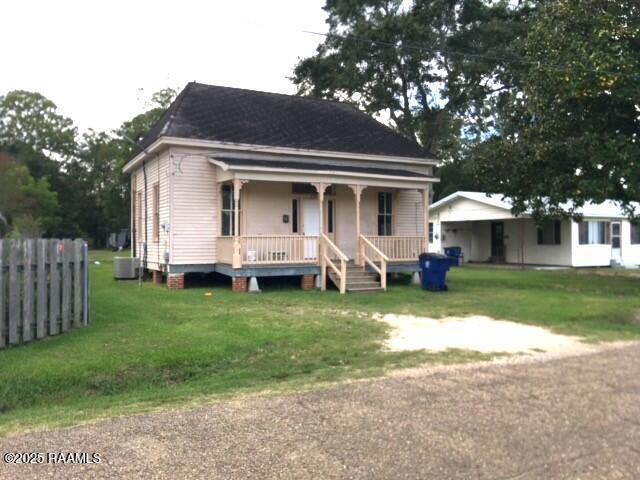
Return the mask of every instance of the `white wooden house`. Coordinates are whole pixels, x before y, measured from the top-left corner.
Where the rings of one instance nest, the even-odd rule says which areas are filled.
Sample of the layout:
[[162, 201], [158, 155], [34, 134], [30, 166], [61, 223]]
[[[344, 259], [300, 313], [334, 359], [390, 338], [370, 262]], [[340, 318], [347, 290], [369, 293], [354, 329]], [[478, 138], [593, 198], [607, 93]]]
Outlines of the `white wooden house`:
[[640, 226], [632, 224], [625, 216], [624, 212], [613, 200], [599, 204], [586, 204], [580, 211], [583, 221], [557, 220], [548, 222], [540, 229], [527, 213], [515, 218], [511, 212], [511, 203], [501, 195], [459, 191], [436, 202], [430, 207], [432, 224], [431, 251], [441, 251], [448, 246], [461, 246], [465, 261], [582, 267], [595, 267], [617, 265], [631, 267], [640, 265]]
[[317, 282], [325, 289], [328, 277], [342, 291], [376, 291], [386, 288], [386, 272], [418, 271], [417, 256], [428, 248], [427, 232], [430, 192], [436, 159], [413, 141], [388, 128], [346, 103], [191, 83], [181, 93], [141, 143], [141, 151], [123, 168], [132, 178], [132, 212], [133, 254], [157, 277], [166, 273], [170, 289], [184, 287], [184, 274], [192, 272], [217, 272], [231, 277], [234, 290], [246, 290], [249, 277], [300, 275], [304, 288], [312, 288]]

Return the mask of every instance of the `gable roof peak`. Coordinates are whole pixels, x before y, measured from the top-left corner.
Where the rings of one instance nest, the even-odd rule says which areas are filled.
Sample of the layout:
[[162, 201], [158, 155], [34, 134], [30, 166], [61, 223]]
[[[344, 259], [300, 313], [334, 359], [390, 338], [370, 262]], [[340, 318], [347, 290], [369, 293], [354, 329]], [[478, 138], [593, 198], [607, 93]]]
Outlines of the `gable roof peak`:
[[208, 141], [344, 153], [400, 157], [415, 159], [436, 160], [415, 141], [395, 131], [361, 111], [352, 104], [335, 100], [267, 92], [242, 88], [207, 85], [193, 81], [187, 84], [167, 110], [140, 143], [140, 148], [144, 149], [163, 136]]

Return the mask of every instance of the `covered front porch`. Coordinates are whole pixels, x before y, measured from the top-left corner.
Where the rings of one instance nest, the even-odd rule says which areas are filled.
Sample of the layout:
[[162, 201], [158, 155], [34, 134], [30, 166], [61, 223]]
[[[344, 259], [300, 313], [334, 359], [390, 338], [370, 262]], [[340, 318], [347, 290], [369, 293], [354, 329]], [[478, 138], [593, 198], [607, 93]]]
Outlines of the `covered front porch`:
[[368, 272], [377, 279], [379, 289], [385, 290], [387, 272], [418, 271], [418, 255], [428, 249], [428, 222], [430, 183], [423, 177], [392, 177], [383, 175], [329, 174], [325, 172], [266, 172], [261, 170], [233, 168], [223, 161], [211, 160], [222, 171], [217, 175], [220, 212], [219, 235], [216, 240], [216, 270], [232, 277], [287, 275], [319, 276], [318, 282], [321, 289], [326, 289], [328, 281], [332, 281], [343, 294], [357, 278], [363, 284], [371, 279], [356, 272]]

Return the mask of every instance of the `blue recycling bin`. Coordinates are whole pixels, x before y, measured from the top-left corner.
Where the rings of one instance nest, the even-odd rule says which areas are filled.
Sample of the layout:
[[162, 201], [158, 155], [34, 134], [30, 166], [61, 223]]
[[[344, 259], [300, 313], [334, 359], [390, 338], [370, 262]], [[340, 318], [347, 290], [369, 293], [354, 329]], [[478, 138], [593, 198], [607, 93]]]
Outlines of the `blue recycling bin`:
[[435, 291], [444, 291], [448, 290], [446, 283], [446, 278], [447, 272], [450, 268], [451, 264], [450, 258], [445, 255], [430, 253], [424, 253], [420, 255], [419, 260], [422, 273], [422, 288], [426, 290]]
[[445, 255], [450, 259], [451, 266], [460, 266], [460, 261], [462, 257], [462, 248], [458, 246], [454, 246], [452, 247], [445, 247], [444, 250]]

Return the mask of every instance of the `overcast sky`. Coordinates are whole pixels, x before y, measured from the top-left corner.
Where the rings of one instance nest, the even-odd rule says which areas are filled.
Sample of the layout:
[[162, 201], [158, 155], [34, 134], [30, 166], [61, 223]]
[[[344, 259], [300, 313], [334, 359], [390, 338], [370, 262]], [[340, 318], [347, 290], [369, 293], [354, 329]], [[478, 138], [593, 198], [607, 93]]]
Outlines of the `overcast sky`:
[[189, 81], [294, 94], [295, 88], [288, 79], [298, 58], [311, 55], [322, 38], [300, 32], [303, 30], [326, 32], [324, 0], [212, 0], [208, 1], [122, 0], [83, 1], [57, 0], [8, 0], [0, 3], [0, 55], [2, 66], [0, 77], [0, 95], [15, 89], [38, 91], [54, 101], [64, 115], [71, 117], [80, 130], [91, 128], [102, 130], [111, 129], [143, 110], [153, 92], [165, 87], [180, 89]]

